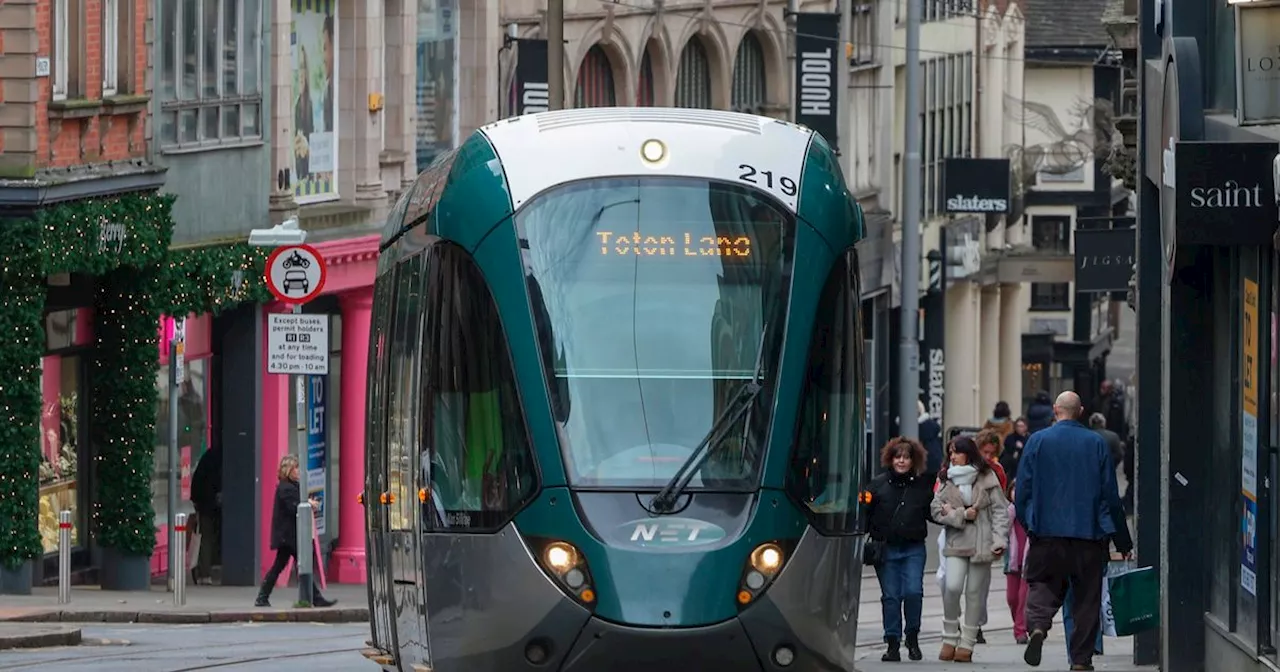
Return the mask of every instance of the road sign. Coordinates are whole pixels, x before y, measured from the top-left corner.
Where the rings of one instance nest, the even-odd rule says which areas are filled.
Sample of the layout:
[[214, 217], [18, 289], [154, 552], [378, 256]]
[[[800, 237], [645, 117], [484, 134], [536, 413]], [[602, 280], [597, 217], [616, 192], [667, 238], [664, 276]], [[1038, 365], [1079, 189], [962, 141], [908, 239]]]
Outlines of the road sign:
[[312, 314], [269, 314], [268, 349], [268, 373], [322, 375], [328, 374], [329, 354], [329, 316]]
[[327, 276], [327, 269], [324, 260], [315, 248], [305, 244], [279, 247], [270, 256], [267, 261], [264, 274], [266, 282], [271, 292], [283, 303], [294, 305], [304, 304], [318, 296], [322, 290]]

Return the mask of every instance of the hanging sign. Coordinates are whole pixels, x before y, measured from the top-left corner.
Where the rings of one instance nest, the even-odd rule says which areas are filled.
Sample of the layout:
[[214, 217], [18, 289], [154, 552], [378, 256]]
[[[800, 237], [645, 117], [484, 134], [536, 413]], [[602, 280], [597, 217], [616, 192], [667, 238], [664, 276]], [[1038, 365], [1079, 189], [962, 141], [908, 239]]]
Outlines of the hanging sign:
[[1099, 292], [1126, 291], [1135, 267], [1136, 251], [1136, 230], [1132, 228], [1122, 229], [1098, 229], [1090, 230], [1080, 229], [1075, 232], [1075, 292]]
[[841, 15], [837, 13], [796, 13], [795, 58], [795, 122], [818, 132], [833, 149], [839, 146], [839, 121], [837, 75], [841, 53], [839, 36]]
[[514, 116], [544, 112], [549, 109], [548, 42], [544, 39], [523, 38], [518, 40], [515, 85], [515, 99]]

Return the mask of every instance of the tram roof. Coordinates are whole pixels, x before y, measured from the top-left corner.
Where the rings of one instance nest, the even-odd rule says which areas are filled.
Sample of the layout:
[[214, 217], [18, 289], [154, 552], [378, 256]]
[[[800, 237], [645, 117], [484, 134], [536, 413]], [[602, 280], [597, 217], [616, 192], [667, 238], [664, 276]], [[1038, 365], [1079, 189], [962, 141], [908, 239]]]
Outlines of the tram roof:
[[[732, 112], [682, 108], [616, 107], [563, 110], [530, 114], [494, 122], [478, 129], [488, 138], [503, 167], [514, 208], [555, 185], [589, 178], [646, 175], [698, 177], [735, 182], [751, 181], [744, 176], [754, 176], [753, 185], [768, 192], [794, 213], [797, 207], [800, 180], [813, 132], [802, 126], [772, 118]], [[653, 163], [642, 158], [641, 146], [652, 139], [661, 142], [666, 151], [663, 159]], [[783, 187], [785, 176], [791, 186]]]

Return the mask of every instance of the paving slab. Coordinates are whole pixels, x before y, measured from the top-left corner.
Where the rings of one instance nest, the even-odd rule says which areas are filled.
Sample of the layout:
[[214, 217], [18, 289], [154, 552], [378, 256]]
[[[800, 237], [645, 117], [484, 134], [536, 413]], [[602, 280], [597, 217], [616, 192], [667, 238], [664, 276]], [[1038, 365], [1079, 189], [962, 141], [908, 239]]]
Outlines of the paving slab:
[[59, 624], [15, 623], [0, 623], [0, 650], [20, 648], [42, 648], [79, 645], [82, 640], [81, 628]]
[[304, 622], [347, 623], [368, 622], [367, 592], [363, 585], [330, 585], [323, 593], [330, 599], [338, 599], [338, 604], [328, 608], [294, 607], [297, 596], [297, 588], [282, 587], [273, 592], [273, 608], [258, 608], [253, 606], [258, 589], [244, 586], [191, 586], [187, 588], [185, 605], [174, 605], [172, 594], [162, 588], [145, 591], [107, 591], [95, 586], [73, 587], [70, 604], [58, 604], [56, 588], [39, 587], [29, 596], [5, 596], [0, 611], [0, 622], [49, 623], [149, 623], [176, 624], [250, 622]]

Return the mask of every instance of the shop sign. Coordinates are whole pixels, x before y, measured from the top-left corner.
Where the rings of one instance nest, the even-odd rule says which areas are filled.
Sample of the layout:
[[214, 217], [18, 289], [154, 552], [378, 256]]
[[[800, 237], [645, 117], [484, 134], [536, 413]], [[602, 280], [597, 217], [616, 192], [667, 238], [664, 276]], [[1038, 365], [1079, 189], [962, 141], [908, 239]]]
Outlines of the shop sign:
[[1258, 440], [1257, 416], [1258, 410], [1258, 377], [1260, 365], [1258, 357], [1259, 315], [1259, 284], [1253, 279], [1245, 277], [1243, 281], [1243, 304], [1241, 332], [1241, 359], [1242, 442], [1241, 487], [1243, 506], [1241, 524], [1242, 549], [1241, 553], [1241, 586], [1251, 594], [1256, 596], [1257, 566], [1257, 486]]
[[98, 222], [98, 253], [118, 255], [122, 252], [124, 243], [128, 237], [128, 232], [124, 224], [110, 222], [106, 217], [101, 217]]
[[1237, 120], [1241, 125], [1280, 122], [1280, 5], [1255, 3], [1236, 4], [1237, 94]]
[[544, 112], [549, 109], [548, 44], [545, 39], [523, 38], [518, 41], [518, 46], [515, 82], [515, 105], [514, 116]]
[[1075, 292], [1099, 292], [1126, 291], [1133, 271], [1136, 257], [1136, 230], [1131, 228], [1116, 229], [1077, 230], [1075, 234]]
[[1273, 165], [1280, 148], [1280, 143], [1193, 142], [1178, 141], [1174, 151], [1176, 241], [1181, 244], [1230, 245], [1269, 245], [1276, 230], [1278, 217]]
[[1010, 212], [1011, 194], [1010, 179], [1011, 175], [1009, 159], [950, 158], [944, 158], [943, 197], [944, 211], [948, 213], [973, 213], [1004, 214]]
[[839, 67], [838, 51], [841, 14], [836, 13], [797, 13], [795, 41], [795, 122], [817, 132], [833, 147], [838, 147], [839, 121], [837, 72]]

